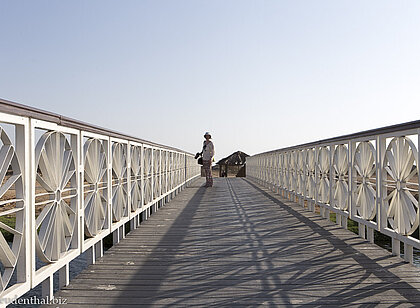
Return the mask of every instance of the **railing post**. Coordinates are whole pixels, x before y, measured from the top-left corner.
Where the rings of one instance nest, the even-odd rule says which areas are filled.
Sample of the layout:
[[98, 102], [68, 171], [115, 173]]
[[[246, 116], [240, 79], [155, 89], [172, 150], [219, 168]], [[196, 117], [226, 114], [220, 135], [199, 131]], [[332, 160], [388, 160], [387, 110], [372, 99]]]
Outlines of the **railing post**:
[[374, 229], [370, 227], [367, 226], [366, 229], [367, 227], [367, 239], [370, 243], [374, 243]]
[[[315, 158], [314, 156], [315, 162], [314, 166], [315, 168], [315, 183], [314, 202], [313, 211], [315, 214], [316, 210], [316, 206], [318, 203], [318, 194], [319, 176], [318, 157], [318, 151], [319, 153], [318, 146], [315, 146], [314, 148], [314, 152]], [[320, 206], [320, 213], [322, 216], [322, 209]]]
[[378, 230], [382, 232], [386, 228], [387, 224], [387, 212], [383, 200], [386, 196], [386, 189], [384, 189], [384, 182], [386, 174], [382, 172], [382, 165], [384, 160], [384, 156], [386, 151], [386, 143], [384, 137], [377, 136], [376, 139], [377, 156], [376, 159], [376, 177], [377, 175], [376, 192], [377, 220]]
[[398, 239], [394, 238], [392, 238], [392, 254], [399, 257], [400, 255], [400, 241]]
[[121, 229], [119, 234], [120, 236], [120, 240], [124, 239], [126, 237], [125, 233], [126, 229], [125, 227], [125, 223], [123, 224], [119, 227]]
[[53, 299], [54, 295], [53, 294], [53, 274], [50, 274], [42, 283], [42, 289], [41, 294], [42, 298], [49, 300]]
[[[348, 173], [349, 197], [348, 202], [349, 219], [353, 219], [356, 213], [356, 209], [355, 207], [353, 195], [354, 191], [353, 182], [354, 174], [353, 164], [354, 166], [354, 159], [353, 154], [355, 146], [355, 142], [351, 139], [348, 143]], [[360, 225], [359, 223], [359, 227], [360, 229]], [[360, 236], [360, 232], [359, 230], [359, 234]]]
[[348, 218], [343, 216], [342, 218], [341, 225], [343, 228], [347, 230], [348, 228]]
[[86, 260], [88, 265], [95, 264], [96, 258], [95, 250], [95, 246], [94, 245], [85, 251], [86, 256]]
[[112, 234], [113, 234], [113, 245], [117, 244], [118, 242], [119, 244], [120, 238], [120, 228], [118, 228], [114, 230]]
[[65, 286], [69, 285], [69, 265], [67, 262], [59, 271], [59, 288], [65, 287]]
[[23, 222], [26, 227], [24, 229], [22, 246], [18, 257], [17, 268], [17, 282], [30, 284], [31, 282], [33, 271], [31, 267], [32, 258], [36, 259], [32, 254], [32, 245], [33, 241], [32, 234], [32, 216], [34, 211], [30, 206], [32, 198], [32, 181], [31, 164], [34, 159], [31, 150], [32, 135], [31, 132], [29, 119], [25, 119], [22, 125], [16, 125], [15, 128], [16, 150], [16, 154], [21, 163], [21, 171], [24, 179], [23, 183], [26, 183], [27, 187], [23, 191], [23, 197], [25, 201], [24, 208], [25, 213]]
[[130, 230], [133, 230], [137, 228], [136, 221], [136, 216], [134, 217], [130, 220]]
[[95, 254], [96, 258], [100, 258], [103, 257], [103, 239], [102, 239], [96, 243], [95, 243], [94, 247], [95, 245]]
[[409, 264], [413, 264], [413, 246], [406, 243], [404, 243], [404, 259], [405, 261], [411, 263]]
[[[334, 197], [333, 190], [333, 157], [334, 145], [330, 145], [326, 147], [329, 148], [329, 207], [332, 207], [333, 205], [333, 195]], [[331, 221], [330, 212], [329, 208], [327, 206], [325, 215], [327, 220]]]
[[366, 229], [365, 225], [360, 222], [358, 222], [358, 232], [360, 237], [364, 239], [366, 238], [365, 231], [365, 227]]
[[[155, 180], [154, 159], [154, 148], [151, 148], [150, 151], [150, 158], [151, 156], [150, 163], [151, 164], [150, 171], [150, 177], [151, 185], [150, 183], [151, 197], [151, 201], [152, 203], [155, 198], [154, 185]], [[149, 209], [151, 208], [150, 206]]]
[[[112, 143], [110, 138], [108, 138], [106, 143], [107, 147], [107, 189], [108, 206], [107, 208], [109, 220], [108, 218], [108, 229], [111, 230], [113, 221], [112, 204]], [[115, 238], [114, 233], [113, 235], [113, 244], [119, 243], [117, 242]]]

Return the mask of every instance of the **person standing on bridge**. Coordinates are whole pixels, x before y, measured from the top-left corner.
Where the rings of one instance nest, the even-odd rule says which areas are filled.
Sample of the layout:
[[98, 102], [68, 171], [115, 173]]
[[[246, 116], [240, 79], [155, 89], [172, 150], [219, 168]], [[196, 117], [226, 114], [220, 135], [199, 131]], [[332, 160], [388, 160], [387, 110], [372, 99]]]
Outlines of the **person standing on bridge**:
[[203, 167], [205, 172], [206, 178], [206, 183], [205, 187], [212, 187], [213, 185], [212, 171], [211, 169], [214, 153], [214, 146], [211, 140], [211, 136], [209, 132], [206, 132], [204, 135], [205, 140], [203, 144], [203, 153], [202, 151]]

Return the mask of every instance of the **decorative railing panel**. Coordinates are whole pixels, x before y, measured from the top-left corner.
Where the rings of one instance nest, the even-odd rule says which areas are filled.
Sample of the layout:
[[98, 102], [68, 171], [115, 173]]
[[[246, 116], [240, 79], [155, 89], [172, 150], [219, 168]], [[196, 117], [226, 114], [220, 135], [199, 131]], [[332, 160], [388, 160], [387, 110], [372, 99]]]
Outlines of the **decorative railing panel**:
[[[30, 262], [25, 256], [30, 251], [30, 246], [26, 239], [28, 235], [28, 229], [24, 227], [29, 224], [28, 205], [29, 194], [27, 190], [27, 185], [29, 162], [25, 151], [29, 145], [27, 140], [22, 139], [28, 132], [29, 123], [27, 119], [6, 114], [3, 118], [3, 124], [0, 128], [0, 194], [0, 265], [1, 269], [0, 276], [0, 291], [6, 293], [14, 284], [13, 278], [24, 289], [28, 289], [30, 283], [29, 278]], [[8, 132], [5, 128], [9, 128]]]
[[84, 163], [83, 200], [83, 206], [85, 218], [84, 220], [85, 226], [85, 235], [90, 238], [94, 237], [108, 227], [107, 223], [109, 219], [107, 210], [108, 206], [108, 163], [107, 146], [106, 141], [94, 138], [88, 138], [84, 143], [84, 149], [83, 153]]
[[152, 185], [153, 187], [152, 176], [152, 169], [153, 171], [152, 162], [153, 164], [152, 155], [152, 148], [148, 147], [144, 147], [143, 154], [144, 176], [144, 205], [147, 205], [152, 202], [153, 196]]
[[128, 160], [127, 150], [128, 144], [119, 140], [112, 142], [112, 186], [111, 190], [112, 196], [112, 222], [117, 223], [124, 219], [124, 218], [128, 217], [130, 207], [128, 197], [128, 170], [127, 166]]
[[54, 114], [6, 101], [0, 99], [0, 290], [1, 307], [41, 283], [44, 296], [52, 296], [54, 273], [58, 272], [60, 287], [69, 283], [69, 263], [85, 251], [92, 262], [103, 253], [103, 237], [113, 233], [114, 242], [118, 242], [125, 234], [125, 224], [129, 222], [134, 229], [140, 221], [140, 215], [145, 219], [163, 203], [172, 197], [201, 172], [192, 154], [173, 148], [131, 137]]
[[131, 212], [135, 212], [142, 208], [142, 155], [141, 157], [142, 150], [141, 145], [137, 145], [131, 144], [131, 152], [130, 156], [131, 161], [130, 178], [131, 188], [130, 192], [131, 198]]
[[160, 187], [161, 173], [161, 168], [160, 170], [161, 164], [160, 165], [161, 156], [161, 151], [157, 149], [154, 149], [153, 152], [153, 195], [154, 199], [158, 197], [160, 195], [160, 191], [161, 185]]
[[[329, 217], [330, 211], [335, 212], [338, 224], [347, 227], [347, 218], [358, 221], [360, 235], [374, 242], [374, 230], [392, 237], [393, 253], [400, 255], [400, 242], [404, 243], [404, 258], [408, 261], [413, 262], [413, 247], [420, 249], [419, 226], [420, 215], [419, 206], [419, 143], [420, 121], [407, 123], [325, 140], [259, 154], [247, 158], [247, 177], [251, 178], [314, 211], [316, 205], [324, 217]], [[271, 174], [268, 170], [274, 170], [275, 174]]]

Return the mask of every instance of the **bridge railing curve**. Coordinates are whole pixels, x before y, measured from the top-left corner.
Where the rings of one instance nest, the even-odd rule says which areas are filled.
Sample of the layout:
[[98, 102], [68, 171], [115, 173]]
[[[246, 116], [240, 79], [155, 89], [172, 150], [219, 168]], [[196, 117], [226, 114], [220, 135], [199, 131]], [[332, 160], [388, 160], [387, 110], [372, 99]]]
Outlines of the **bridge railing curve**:
[[51, 113], [0, 99], [0, 293], [0, 306], [4, 306], [41, 283], [43, 295], [52, 298], [54, 273], [58, 273], [59, 285], [63, 286], [69, 284], [69, 262], [83, 253], [87, 253], [90, 264], [103, 254], [103, 238], [112, 233], [115, 244], [125, 236], [125, 226], [129, 221], [131, 229], [136, 228], [142, 219], [146, 219], [164, 203], [168, 201], [200, 174], [200, 168], [192, 154], [178, 149], [143, 140]]
[[247, 177], [252, 179], [313, 211], [318, 207], [322, 216], [329, 219], [331, 211], [335, 213], [337, 223], [347, 229], [347, 218], [358, 222], [360, 235], [373, 243], [375, 230], [392, 238], [392, 250], [394, 255], [400, 255], [400, 244], [404, 244], [404, 257], [406, 261], [413, 263], [413, 247], [420, 250], [419, 225], [419, 168], [420, 120], [352, 134], [262, 153], [247, 158]]

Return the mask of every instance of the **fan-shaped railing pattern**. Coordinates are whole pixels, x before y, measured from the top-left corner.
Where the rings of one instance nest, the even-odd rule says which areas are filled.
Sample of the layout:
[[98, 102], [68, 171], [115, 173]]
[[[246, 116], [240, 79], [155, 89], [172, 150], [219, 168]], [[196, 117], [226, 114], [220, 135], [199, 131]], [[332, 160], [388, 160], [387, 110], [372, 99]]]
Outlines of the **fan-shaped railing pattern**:
[[355, 173], [353, 178], [354, 184], [354, 197], [357, 214], [362, 218], [368, 220], [373, 220], [376, 215], [376, 162], [375, 155], [376, 151], [373, 145], [370, 141], [364, 141], [357, 145], [354, 155], [354, 162], [353, 166]]
[[274, 185], [278, 187], [280, 184], [280, 173], [281, 175], [279, 159], [280, 158], [278, 154], [276, 152], [274, 155], [273, 153], [274, 159], [274, 166], [273, 170], [274, 174]]
[[59, 260], [69, 250], [76, 226], [77, 194], [78, 186], [75, 157], [69, 141], [63, 133], [55, 131], [51, 131], [43, 134], [37, 143], [35, 156], [36, 174], [36, 182], [39, 188], [35, 190], [35, 209], [41, 211], [36, 218], [35, 227], [37, 231], [35, 243], [38, 257], [45, 262], [53, 262]]
[[284, 157], [285, 163], [284, 182], [286, 186], [284, 187], [289, 187], [291, 191], [292, 190], [291, 183], [291, 154], [290, 152], [286, 152]]
[[174, 160], [174, 153], [170, 152], [168, 158], [168, 165], [170, 166], [170, 170], [168, 173], [169, 188], [172, 189], [175, 187], [175, 177]]
[[121, 240], [126, 232], [125, 227], [136, 228], [142, 219], [146, 219], [161, 206], [172, 198], [192, 180], [200, 175], [200, 167], [191, 153], [136, 138], [59, 115], [6, 101], [0, 100], [0, 301], [5, 305], [11, 300], [20, 297], [34, 287], [42, 283], [43, 295], [52, 296], [53, 282], [57, 272], [60, 287], [69, 281], [69, 263], [83, 253], [92, 262], [103, 253], [103, 239], [111, 234], [115, 243]]
[[21, 166], [18, 159], [14, 146], [6, 132], [0, 127], [0, 223], [0, 266], [2, 270], [0, 273], [0, 292], [4, 291], [15, 272], [22, 245], [23, 237], [25, 212], [24, 191]]
[[324, 146], [324, 147], [319, 148], [317, 158], [318, 156], [317, 162], [317, 166], [319, 171], [319, 175], [317, 183], [317, 195], [318, 193], [317, 200], [320, 202], [325, 204], [329, 203], [330, 197], [330, 177], [329, 179], [330, 171], [330, 152], [329, 148]]
[[84, 218], [86, 236], [90, 237], [94, 237], [106, 227], [105, 224], [108, 215], [107, 211], [108, 205], [108, 186], [108, 178], [107, 173], [108, 167], [108, 163], [106, 151], [102, 141], [98, 139], [90, 138], [84, 143], [84, 181], [83, 185], [84, 191]]
[[141, 168], [142, 164], [141, 157], [141, 146], [132, 145], [131, 148], [130, 159], [131, 157], [130, 181], [131, 211], [134, 212], [138, 210], [142, 208], [142, 184], [141, 177], [142, 179]]
[[333, 188], [333, 196], [332, 205], [336, 208], [345, 211], [348, 209], [349, 186], [348, 177], [349, 162], [348, 157], [348, 146], [341, 144], [336, 146], [334, 150], [333, 163]]
[[144, 200], [144, 205], [148, 204], [152, 201], [153, 197], [152, 184], [153, 179], [152, 178], [152, 170], [153, 172], [152, 163], [152, 149], [150, 148], [145, 148], [144, 151], [143, 161], [144, 169]]
[[275, 185], [276, 183], [276, 158], [274, 154], [271, 155], [270, 174], [270, 181], [272, 185]]
[[297, 153], [298, 152], [294, 151], [290, 153], [290, 170], [289, 168], [290, 176], [290, 186], [292, 191], [296, 192], [297, 184], [297, 169], [296, 171], [297, 163]]
[[[376, 130], [378, 134], [364, 133], [334, 138], [324, 142], [320, 141], [299, 146], [262, 153], [247, 158], [247, 177], [260, 183], [314, 211], [319, 211], [325, 217], [329, 217], [330, 211], [337, 215], [337, 223], [345, 227], [343, 220], [350, 218], [359, 223], [359, 231], [362, 237], [368, 231], [368, 240], [373, 241], [373, 229], [393, 238], [393, 252], [399, 255], [399, 249], [396, 243], [403, 242], [408, 255], [414, 246], [420, 249], [419, 227], [420, 221], [419, 198], [419, 143], [420, 121], [413, 127], [412, 123]], [[267, 176], [268, 170], [275, 173]]]
[[160, 194], [160, 183], [161, 173], [160, 166], [161, 168], [160, 157], [160, 151], [158, 150], [153, 150], [153, 198], [155, 198], [159, 196]]
[[[161, 162], [162, 166], [161, 173], [162, 174], [161, 185], [162, 193], [166, 193], [168, 190], [168, 186], [167, 175], [168, 177], [167, 170], [168, 166], [167, 159], [167, 153], [166, 151], [162, 151], [161, 154]], [[191, 174], [191, 169], [190, 171], [191, 163], [192, 162], [188, 161], [187, 166], [188, 174], [188, 178]]]
[[316, 172], [315, 168], [316, 164], [315, 159], [315, 148], [311, 148], [306, 150], [306, 181], [306, 187], [307, 197], [312, 200], [315, 200], [316, 196]]
[[112, 216], [113, 222], [118, 222], [124, 217], [128, 216], [129, 207], [128, 200], [128, 193], [127, 166], [127, 145], [123, 143], [115, 142], [112, 146]]
[[411, 235], [418, 229], [419, 223], [419, 200], [418, 196], [419, 192], [418, 183], [419, 178], [418, 157], [418, 153], [416, 147], [412, 141], [405, 137], [392, 138], [387, 148], [383, 164], [385, 188], [385, 197], [384, 201], [385, 205], [387, 218], [390, 228], [403, 235]]
[[179, 171], [178, 173], [179, 165], [179, 155], [176, 153], [174, 153], [173, 160], [174, 171], [173, 172], [173, 186], [176, 186], [179, 180]]
[[305, 180], [305, 176], [304, 169], [306, 157], [305, 156], [306, 152], [302, 150], [299, 150], [297, 156], [297, 193], [301, 195], [303, 195], [305, 190], [304, 182]]
[[[274, 154], [277, 156], [278, 166], [277, 176], [278, 180], [277, 179], [278, 187], [283, 187], [283, 155], [279, 153]], [[251, 173], [253, 176], [252, 172]]]

